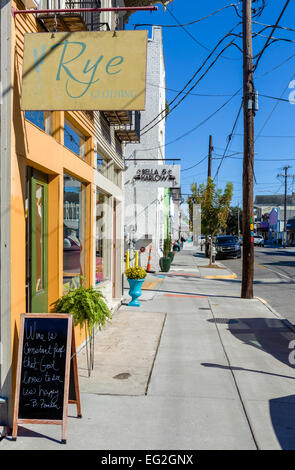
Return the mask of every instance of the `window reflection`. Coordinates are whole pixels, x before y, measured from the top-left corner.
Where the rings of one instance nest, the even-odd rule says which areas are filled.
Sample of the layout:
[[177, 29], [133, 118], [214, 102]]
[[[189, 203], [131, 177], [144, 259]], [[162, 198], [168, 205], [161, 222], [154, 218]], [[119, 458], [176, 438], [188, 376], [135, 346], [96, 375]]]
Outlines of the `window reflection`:
[[65, 120], [64, 127], [64, 144], [67, 148], [80, 157], [84, 159], [85, 158], [86, 148], [86, 137], [76, 128], [72, 125], [69, 121]]
[[36, 188], [36, 284], [35, 288], [37, 293], [43, 289], [43, 186], [37, 183]]
[[80, 276], [84, 276], [85, 271], [84, 266], [85, 253], [84, 244], [84, 200], [85, 196], [84, 191], [84, 185], [79, 181], [66, 174], [64, 176], [64, 212], [63, 235], [63, 283], [70, 285], [71, 283], [77, 286], [80, 284]]
[[25, 111], [25, 119], [26, 119], [34, 124], [42, 130], [46, 132], [51, 135], [52, 135], [52, 112], [50, 111]]
[[106, 280], [110, 279], [110, 255], [111, 245], [110, 238], [108, 234], [107, 220], [110, 200], [109, 196], [108, 196], [98, 191], [96, 193], [96, 284]]

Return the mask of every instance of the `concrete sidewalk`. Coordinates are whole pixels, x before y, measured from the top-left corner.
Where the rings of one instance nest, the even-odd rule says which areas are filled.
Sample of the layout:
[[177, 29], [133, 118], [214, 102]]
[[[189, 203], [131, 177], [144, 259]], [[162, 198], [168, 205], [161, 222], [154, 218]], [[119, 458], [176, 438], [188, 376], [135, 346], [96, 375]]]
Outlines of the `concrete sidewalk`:
[[[129, 297], [126, 289], [126, 301], [114, 318], [114, 324], [109, 327], [109, 332], [134, 317], [134, 324], [119, 333], [133, 369], [122, 359], [121, 363], [126, 374], [124, 386], [129, 393], [118, 392], [118, 382], [114, 377], [115, 351], [120, 352], [112, 343], [116, 338], [115, 329], [105, 343], [99, 333], [96, 338], [96, 358], [110, 352], [111, 368], [99, 377], [99, 370], [95, 371], [97, 380], [107, 380], [107, 395], [101, 382], [100, 389], [87, 389], [87, 377], [83, 383], [82, 403], [83, 419], [75, 419], [75, 406], [70, 406], [67, 446], [59, 444], [60, 430], [58, 426], [35, 425], [21, 427], [17, 442], [12, 442], [9, 436], [0, 443], [0, 450], [25, 449], [106, 449], [110, 450], [217, 449], [295, 449], [295, 395], [293, 391], [295, 376], [294, 364], [289, 364], [290, 342], [295, 340], [295, 329], [258, 299], [244, 300], [239, 298], [240, 285], [236, 279], [226, 278], [209, 279], [202, 275], [205, 259], [191, 249], [177, 253], [169, 273], [156, 273], [148, 277], [152, 290], [144, 290], [140, 307], [135, 310], [127, 305]], [[143, 377], [143, 366], [146, 379], [140, 382], [140, 386], [132, 397], [132, 381], [136, 376]], [[127, 352], [129, 343], [137, 346]], [[106, 352], [106, 344], [112, 347]], [[78, 356], [79, 366], [82, 359]]]

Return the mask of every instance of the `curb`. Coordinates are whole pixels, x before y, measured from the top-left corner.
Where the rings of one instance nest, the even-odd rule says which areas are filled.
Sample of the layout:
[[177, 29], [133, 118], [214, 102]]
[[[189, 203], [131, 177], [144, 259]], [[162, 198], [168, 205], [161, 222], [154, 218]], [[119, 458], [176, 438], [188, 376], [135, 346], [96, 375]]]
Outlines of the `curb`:
[[266, 306], [278, 319], [282, 320], [283, 323], [286, 324], [287, 327], [294, 332], [295, 332], [295, 327], [290, 321], [285, 318], [270, 305], [265, 299], [255, 296], [254, 299], [256, 299]]
[[230, 275], [214, 276], [201, 276], [201, 278], [212, 279], [235, 279], [237, 278], [237, 274], [233, 273]]
[[[222, 275], [204, 276], [200, 276], [201, 278], [210, 279], [237, 279], [237, 274], [232, 271], [228, 268], [222, 263], [218, 262], [216, 262], [216, 265], [225, 270], [231, 273], [232, 274], [226, 275]], [[197, 267], [202, 269], [202, 266]]]

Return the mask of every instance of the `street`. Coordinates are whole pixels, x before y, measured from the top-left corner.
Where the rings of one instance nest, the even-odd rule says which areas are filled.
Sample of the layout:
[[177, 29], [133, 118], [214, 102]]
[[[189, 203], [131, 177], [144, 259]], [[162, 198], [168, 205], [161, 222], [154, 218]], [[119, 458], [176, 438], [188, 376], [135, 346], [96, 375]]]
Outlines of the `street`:
[[[295, 278], [295, 248], [288, 248], [284, 249], [261, 247], [255, 247], [255, 255], [254, 274], [255, 278], [254, 285], [254, 295], [264, 299], [277, 311], [295, 325], [295, 292], [294, 288]], [[226, 259], [220, 261], [232, 271], [237, 274], [237, 279], [230, 282], [237, 284], [238, 291], [240, 289], [240, 282], [242, 278], [242, 259]]]

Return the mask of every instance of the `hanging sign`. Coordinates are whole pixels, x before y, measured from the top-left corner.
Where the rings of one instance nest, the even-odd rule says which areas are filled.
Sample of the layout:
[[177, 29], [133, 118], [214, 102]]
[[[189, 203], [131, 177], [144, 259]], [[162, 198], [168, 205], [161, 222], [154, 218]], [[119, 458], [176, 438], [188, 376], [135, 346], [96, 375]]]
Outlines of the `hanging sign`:
[[142, 185], [151, 187], [158, 186], [156, 187], [176, 188], [180, 187], [180, 165], [159, 165], [155, 163], [149, 163], [144, 164], [131, 164], [126, 172], [126, 181], [130, 181], [135, 184], [142, 186]]
[[147, 46], [147, 31], [96, 31], [88, 32], [33, 33], [25, 34], [23, 72], [21, 109], [27, 110], [145, 110], [146, 68]]
[[22, 423], [49, 424], [58, 424], [62, 426], [62, 443], [66, 443], [68, 403], [76, 403], [78, 417], [81, 417], [81, 408], [74, 331], [72, 315], [64, 314], [25, 314], [21, 315], [16, 388], [12, 437], [16, 441], [18, 425]]

